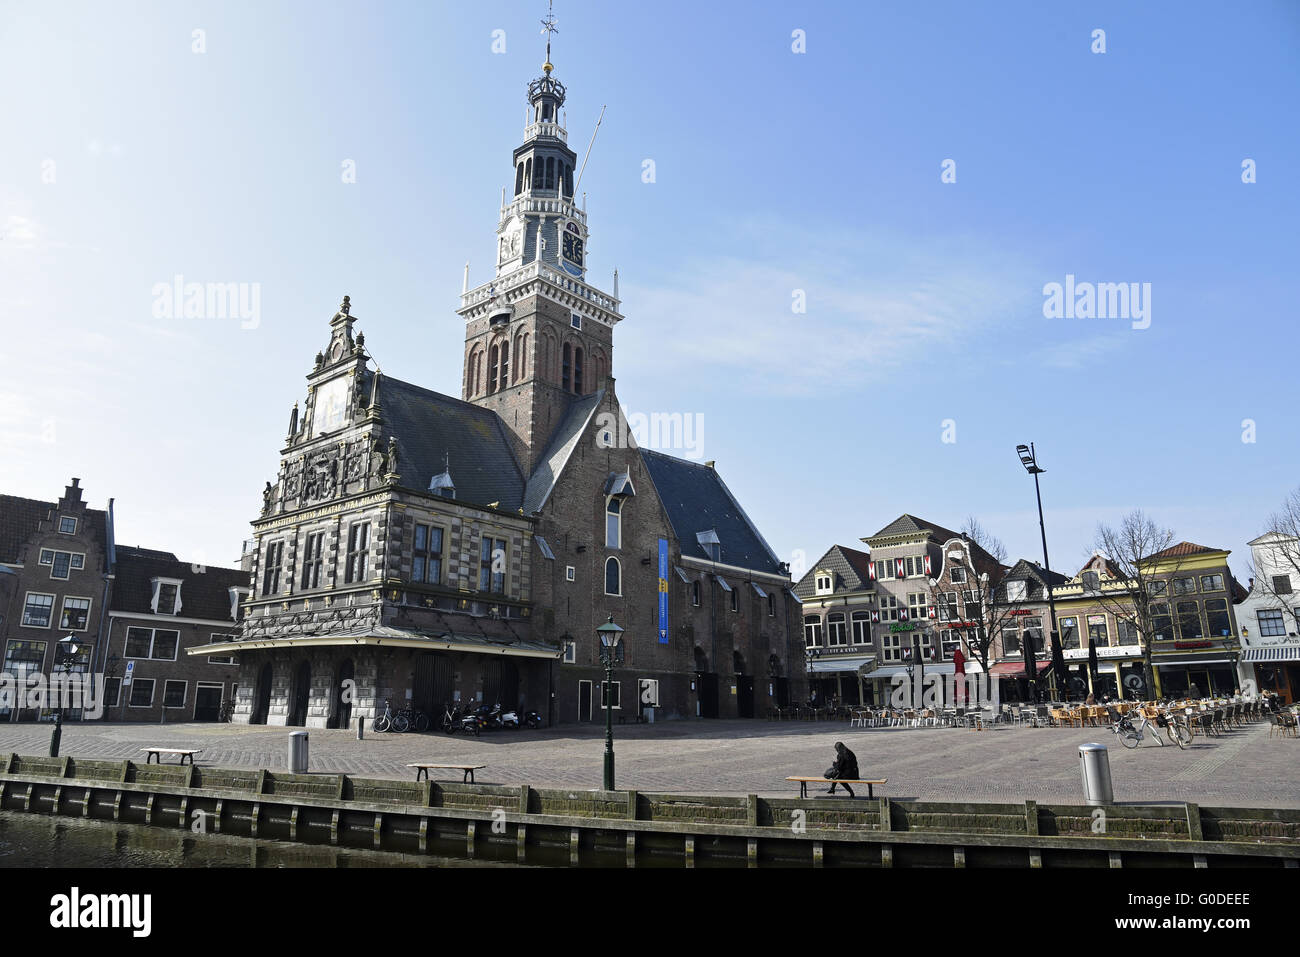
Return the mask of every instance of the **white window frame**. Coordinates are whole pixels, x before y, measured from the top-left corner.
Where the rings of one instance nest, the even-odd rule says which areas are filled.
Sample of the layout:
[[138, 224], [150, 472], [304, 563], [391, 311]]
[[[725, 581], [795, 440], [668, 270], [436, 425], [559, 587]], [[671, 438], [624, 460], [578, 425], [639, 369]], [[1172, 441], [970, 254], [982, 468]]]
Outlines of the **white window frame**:
[[[161, 707], [165, 710], [183, 710], [186, 706], [188, 700], [188, 680], [184, 679], [163, 679], [164, 687], [164, 696], [161, 703]], [[180, 683], [183, 687], [182, 701], [180, 705], [167, 705], [167, 686], [176, 683]]]
[[[59, 521], [58, 534], [75, 535], [77, 529], [78, 521], [75, 517], [67, 516], [60, 516]], [[70, 522], [73, 524], [71, 530], [64, 530], [64, 524]]]
[[[842, 612], [837, 612], [826, 615], [826, 631], [827, 647], [848, 647], [848, 637], [847, 616]], [[837, 616], [839, 620], [834, 620]]]
[[[25, 593], [22, 616], [20, 620], [22, 627], [49, 630], [53, 628], [55, 604], [57, 596], [53, 593], [35, 592], [29, 591]], [[48, 622], [44, 625], [32, 624], [28, 621], [28, 607], [32, 596], [48, 597], [50, 601]]]
[[122, 676], [109, 676], [105, 678], [105, 694], [111, 681], [116, 681], [116, 694], [113, 700], [109, 701], [106, 696], [104, 704], [105, 708], [116, 708], [120, 706], [121, 702], [121, 695], [124, 684], [124, 680]]
[[[166, 661], [175, 662], [180, 660], [181, 640], [180, 629], [164, 628], [160, 629], [137, 626], [128, 626], [124, 641], [123, 658], [127, 660], [148, 661]], [[161, 658], [154, 655], [157, 631], [165, 631], [177, 634], [176, 651], [175, 656], [170, 658]], [[127, 654], [126, 642], [130, 642], [130, 630], [148, 631], [150, 635], [149, 642], [149, 655], [146, 657]]]
[[[62, 601], [59, 631], [84, 632], [89, 631], [90, 627], [90, 616], [93, 605], [93, 598], [88, 596], [64, 596]], [[64, 615], [66, 614], [69, 601], [82, 601], [86, 602], [86, 624], [80, 628], [76, 628], [69, 626], [63, 624]]]
[[[611, 496], [606, 497], [605, 510], [605, 547], [610, 549], [621, 550], [622, 532], [622, 509], [625, 503], [622, 496]], [[610, 505], [617, 501], [617, 511], [611, 512]], [[613, 518], [612, 529], [613, 534], [611, 536], [611, 518]]]
[[[621, 680], [616, 680], [608, 683], [611, 687], [613, 693], [610, 705], [610, 710], [622, 710], [621, 701]], [[600, 695], [600, 702], [593, 702], [603, 711], [605, 707], [605, 687], [607, 683], [603, 678], [598, 684]]]
[[[1260, 637], [1285, 637], [1287, 633], [1283, 609], [1261, 609], [1257, 610], [1256, 614]], [[1279, 616], [1275, 619], [1278, 631], [1269, 631], [1265, 630], [1264, 614]], [[1270, 622], [1275, 621], [1270, 618]]]
[[[221, 699], [220, 703], [224, 704], [227, 699], [226, 686], [225, 682], [217, 682], [200, 680], [196, 682], [196, 695], [194, 701], [194, 710], [197, 710], [198, 691], [205, 688], [219, 688], [221, 691]], [[193, 711], [190, 716], [193, 717]]]
[[[72, 571], [83, 570], [85, 565], [85, 553], [59, 550], [41, 549], [40, 564], [50, 566], [50, 578], [54, 580], [65, 581], [69, 580]], [[68, 555], [68, 574], [61, 576], [55, 574], [56, 561], [59, 555]], [[49, 562], [44, 561], [45, 552], [50, 552], [51, 558]], [[80, 564], [76, 563], [75, 559], [80, 559]]]
[[[127, 702], [128, 709], [147, 709], [153, 707], [152, 702], [156, 689], [157, 680], [153, 678], [146, 678], [134, 677], [130, 685], [132, 693], [128, 695]], [[149, 683], [151, 688], [148, 703], [140, 705], [132, 704], [131, 701], [134, 694], [134, 689], [139, 685], [145, 682]]]
[[575, 582], [575, 570], [574, 566], [568, 565], [566, 568], [566, 581], [571, 582]]
[[832, 573], [820, 570], [815, 573], [815, 594], [820, 595], [832, 594], [834, 587], [834, 579]]
[[1028, 582], [1025, 580], [1009, 580], [1006, 584], [1006, 596], [1008, 602], [1021, 602], [1027, 600], [1028, 594]]
[[[805, 615], [803, 624], [804, 632], [805, 648], [823, 648], [823, 623], [820, 615]], [[809, 632], [810, 628], [812, 631], [811, 642]]]
[[881, 635], [882, 661], [896, 663], [902, 663], [903, 639], [908, 633], [894, 632], [886, 630]]
[[850, 615], [850, 623], [852, 638], [852, 644], [857, 645], [869, 644], [871, 640], [870, 627], [871, 623], [869, 611], [853, 611]]
[[965, 584], [968, 578], [966, 568], [962, 566], [955, 566], [950, 569], [949, 575], [949, 579], [952, 584]]
[[[151, 578], [152, 594], [150, 607], [154, 614], [170, 616], [178, 616], [183, 608], [181, 595], [183, 580], [178, 578], [160, 577]], [[176, 589], [175, 603], [171, 611], [159, 611], [159, 605], [163, 585], [174, 585]]]
[[572, 640], [563, 642], [563, 653], [562, 662], [566, 664], [576, 664], [576, 641]]
[[571, 328], [581, 330], [582, 328], [582, 316], [575, 312], [571, 312]]
[[[603, 585], [605, 589], [605, 595], [616, 597], [622, 597], [623, 573], [621, 563], [617, 557], [609, 556], [604, 564], [602, 571], [604, 580]], [[614, 562], [618, 571], [618, 582], [619, 592], [608, 592], [609, 562]]]

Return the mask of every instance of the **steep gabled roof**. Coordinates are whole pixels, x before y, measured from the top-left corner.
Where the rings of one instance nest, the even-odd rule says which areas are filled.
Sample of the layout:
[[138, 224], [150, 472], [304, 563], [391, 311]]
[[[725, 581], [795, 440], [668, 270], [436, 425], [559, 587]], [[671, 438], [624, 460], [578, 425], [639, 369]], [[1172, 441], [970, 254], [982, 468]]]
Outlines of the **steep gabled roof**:
[[532, 476], [528, 479], [523, 498], [524, 514], [531, 515], [542, 509], [558, 481], [568, 461], [588, 427], [605, 394], [603, 389], [591, 395], [575, 399], [571, 404], [546, 449], [538, 459]]
[[1040, 564], [1026, 559], [1020, 559], [1011, 568], [1005, 576], [1003, 576], [1004, 580], [1035, 580], [1042, 584], [1054, 587], [1065, 584], [1070, 580], [1069, 576], [1057, 572], [1045, 570]]
[[232, 625], [229, 587], [249, 587], [250, 573], [239, 569], [195, 565], [179, 560], [172, 554], [148, 549], [118, 546], [116, 576], [112, 591], [112, 610], [126, 613], [151, 614], [152, 578], [181, 579], [181, 609], [178, 617], [205, 619]]
[[930, 538], [938, 543], [954, 538], [961, 538], [960, 534], [933, 523], [927, 522], [912, 515], [905, 513], [873, 535], [861, 540], [868, 541], [881, 538], [929, 532]]
[[869, 553], [834, 544], [815, 564], [813, 564], [793, 589], [797, 597], [801, 599], [813, 598], [816, 594], [815, 576], [818, 570], [826, 569], [841, 580], [837, 583], [836, 591], [863, 591], [871, 589], [870, 566], [871, 559]]
[[[0, 563], [15, 564], [19, 559], [21, 549], [37, 531], [40, 522], [46, 520], [58, 507], [57, 503], [30, 499], [9, 495], [0, 495]], [[87, 508], [85, 514], [102, 547], [107, 540], [105, 511]]]
[[394, 435], [398, 441], [398, 470], [402, 487], [427, 493], [430, 481], [449, 465], [455, 483], [456, 500], [482, 506], [496, 502], [501, 510], [518, 511], [524, 501], [524, 480], [498, 415], [492, 411], [385, 375], [380, 381], [379, 398], [384, 435]]
[[776, 556], [724, 483], [714, 468], [641, 448], [640, 453], [679, 542], [682, 555], [704, 560], [712, 560], [696, 539], [699, 532], [715, 530], [720, 543], [719, 563], [771, 574], [782, 574]]

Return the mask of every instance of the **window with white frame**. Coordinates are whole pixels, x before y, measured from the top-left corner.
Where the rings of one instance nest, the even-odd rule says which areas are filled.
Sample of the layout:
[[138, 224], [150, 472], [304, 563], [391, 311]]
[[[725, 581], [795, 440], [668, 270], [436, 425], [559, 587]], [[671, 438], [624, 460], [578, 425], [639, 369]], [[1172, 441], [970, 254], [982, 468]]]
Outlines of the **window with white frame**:
[[900, 633], [886, 632], [881, 635], [882, 655], [882, 660], [886, 662], [899, 663], [903, 661], [904, 634]]
[[183, 708], [185, 704], [187, 691], [187, 682], [183, 680], [177, 680], [169, 679], [164, 682], [163, 708]]
[[1191, 594], [1196, 592], [1196, 581], [1195, 577], [1183, 577], [1173, 579], [1173, 591], [1175, 595]]
[[1277, 637], [1285, 636], [1286, 632], [1282, 609], [1258, 609], [1257, 614], [1257, 619], [1261, 636]]
[[91, 604], [91, 598], [65, 597], [63, 601], [60, 629], [71, 631], [85, 631], [88, 627], [88, 621]]
[[22, 620], [22, 625], [26, 627], [43, 628], [50, 628], [55, 596], [52, 594], [30, 593], [26, 595]]
[[155, 683], [154, 679], [135, 678], [131, 683], [131, 692], [129, 702], [129, 708], [149, 708], [152, 704]]
[[601, 681], [601, 701], [600, 706], [602, 709], [606, 707], [606, 697], [608, 693], [610, 695], [608, 706], [611, 710], [621, 710], [621, 681], [616, 681], [609, 683]]
[[844, 613], [830, 613], [827, 618], [828, 645], [832, 647], [847, 645], [846, 622]]
[[1139, 633], [1135, 623], [1130, 619], [1117, 617], [1116, 622], [1117, 640], [1120, 645], [1134, 645], [1139, 643]]
[[965, 568], [961, 566], [956, 566], [951, 568], [949, 577], [952, 584], [964, 584], [967, 580], [967, 572]]
[[618, 496], [610, 496], [607, 501], [606, 510], [606, 548], [621, 549], [621, 513], [622, 499]]
[[896, 596], [886, 593], [880, 595], [880, 619], [882, 622], [899, 620], [898, 613], [898, 601]]
[[816, 572], [815, 587], [815, 593], [818, 595], [830, 594], [833, 590], [833, 578], [829, 572], [821, 571]]
[[1026, 600], [1028, 592], [1028, 583], [1024, 580], [1011, 580], [1006, 582], [1006, 595], [1008, 602], [1020, 602]]
[[576, 663], [576, 641], [571, 640], [563, 642], [563, 663], [572, 664]]
[[963, 629], [947, 629], [940, 633], [940, 648], [943, 661], [953, 661], [956, 651], [960, 646], [963, 636]]
[[179, 639], [179, 631], [136, 627], [128, 627], [124, 656], [129, 659], [144, 659], [176, 661]]
[[179, 579], [155, 578], [151, 580], [152, 588], [151, 608], [155, 614], [164, 615], [178, 615], [181, 609], [180, 594], [181, 583]]
[[[575, 581], [575, 570], [574, 566], [566, 566], [566, 581], [572, 582]], [[698, 604], [697, 600], [696, 604]]]
[[77, 525], [77, 519], [74, 517], [62, 516], [59, 521], [59, 526], [58, 530], [60, 534], [72, 535], [76, 533]]
[[878, 580], [888, 580], [893, 578], [893, 564], [892, 560], [879, 560], [875, 562], [876, 576]]
[[958, 604], [958, 593], [954, 591], [949, 591], [940, 594], [940, 599], [937, 613], [939, 621], [960, 620], [960, 610]]
[[[611, 557], [606, 560], [605, 571], [605, 594], [614, 596], [621, 595], [621, 566], [617, 558]], [[733, 594], [733, 606], [734, 604], [734, 592]]]
[[822, 646], [822, 622], [820, 616], [805, 616], [804, 621], [805, 644], [807, 648], [817, 648]]
[[1080, 637], [1077, 617], [1066, 617], [1059, 619], [1059, 624], [1062, 649], [1076, 649], [1080, 647]]
[[1200, 586], [1202, 592], [1222, 591], [1224, 588], [1224, 576], [1221, 574], [1208, 574], [1200, 576]]
[[869, 644], [871, 640], [870, 633], [870, 613], [866, 611], [853, 611], [852, 616], [852, 636], [853, 644], [858, 645]]
[[85, 562], [85, 553], [77, 553], [47, 549], [41, 549], [39, 556], [39, 564], [51, 567], [50, 578], [60, 580], [68, 580], [71, 570], [80, 570], [84, 568]]
[[1277, 576], [1272, 576], [1273, 592], [1278, 595], [1288, 595], [1292, 593], [1292, 585], [1289, 575], [1281, 575]]
[[927, 605], [927, 595], [924, 593], [908, 593], [909, 614], [910, 620], [915, 621], [924, 620], [928, 618]]
[[1008, 657], [1022, 654], [1021, 637], [1018, 622], [1011, 621], [1002, 624], [1001, 631], [1002, 655]]

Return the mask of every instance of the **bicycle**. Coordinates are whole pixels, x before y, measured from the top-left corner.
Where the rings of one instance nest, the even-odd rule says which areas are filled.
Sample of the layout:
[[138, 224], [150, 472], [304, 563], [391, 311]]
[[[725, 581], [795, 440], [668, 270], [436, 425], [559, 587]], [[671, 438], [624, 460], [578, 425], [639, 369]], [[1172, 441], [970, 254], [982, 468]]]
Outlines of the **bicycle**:
[[407, 728], [403, 730], [413, 730], [417, 732], [424, 732], [428, 730], [430, 725], [430, 719], [428, 715], [422, 711], [409, 706], [398, 711], [398, 717], [404, 718], [407, 723]]
[[1144, 710], [1141, 716], [1141, 724], [1135, 727], [1129, 715], [1121, 715], [1115, 722], [1111, 730], [1118, 736], [1125, 747], [1129, 749], [1134, 749], [1138, 747], [1148, 730], [1160, 746], [1164, 747], [1164, 742], [1148, 718]]
[[402, 712], [394, 713], [391, 709], [391, 701], [385, 701], [385, 714], [377, 718], [374, 724], [374, 730], [380, 734], [391, 730], [401, 734], [410, 729], [410, 719]]

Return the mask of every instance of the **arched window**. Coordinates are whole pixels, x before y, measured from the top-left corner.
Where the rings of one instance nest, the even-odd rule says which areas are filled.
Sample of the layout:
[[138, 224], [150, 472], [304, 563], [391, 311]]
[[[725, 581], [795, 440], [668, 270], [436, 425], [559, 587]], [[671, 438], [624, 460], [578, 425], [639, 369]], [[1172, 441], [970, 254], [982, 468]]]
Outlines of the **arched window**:
[[575, 347], [574, 355], [573, 391], [580, 395], [584, 394], [583, 389], [583, 350]]
[[467, 396], [473, 397], [478, 394], [480, 382], [481, 351], [475, 348], [471, 353], [467, 364], [466, 385]]
[[521, 192], [523, 187], [524, 165], [522, 162], [517, 165], [515, 188], [514, 193], [517, 197]]
[[545, 178], [541, 188], [549, 190], [554, 188], [555, 178], [555, 161], [554, 157], [547, 157], [545, 163]]
[[562, 352], [562, 370], [561, 381], [562, 389], [566, 392], [570, 390], [571, 380], [571, 345], [565, 342]]
[[531, 189], [532, 185], [532, 158], [530, 157], [525, 161], [524, 182], [524, 189]]
[[572, 199], [574, 194], [573, 171], [573, 167], [567, 164], [566, 169], [565, 178], [567, 195]]
[[616, 549], [621, 547], [621, 511], [622, 499], [617, 496], [612, 496], [607, 500], [606, 515], [606, 547]]
[[621, 595], [621, 567], [618, 559], [611, 557], [606, 561], [605, 572], [605, 593], [608, 595]]
[[499, 381], [501, 389], [505, 389], [509, 382], [510, 348], [508, 340], [502, 339], [499, 344], [500, 350], [500, 376]]
[[490, 393], [497, 391], [499, 351], [498, 346], [494, 344], [490, 349], [489, 358], [488, 385], [487, 391]]
[[692, 583], [692, 602], [693, 606], [698, 607], [700, 606], [700, 600], [701, 596], [700, 591], [700, 584], [699, 580], [694, 580]]

